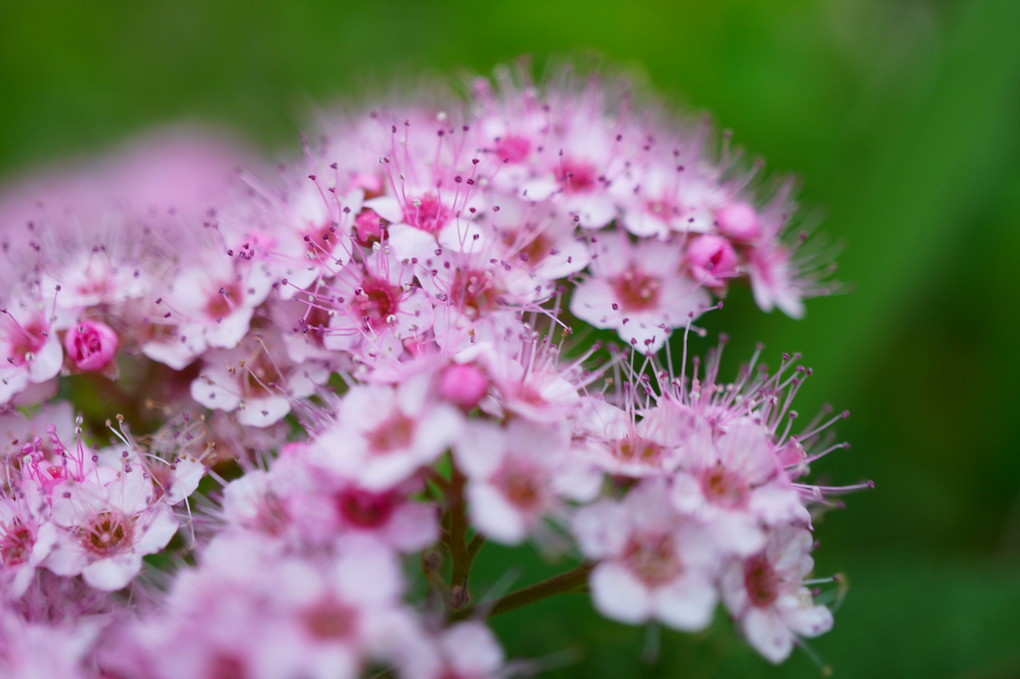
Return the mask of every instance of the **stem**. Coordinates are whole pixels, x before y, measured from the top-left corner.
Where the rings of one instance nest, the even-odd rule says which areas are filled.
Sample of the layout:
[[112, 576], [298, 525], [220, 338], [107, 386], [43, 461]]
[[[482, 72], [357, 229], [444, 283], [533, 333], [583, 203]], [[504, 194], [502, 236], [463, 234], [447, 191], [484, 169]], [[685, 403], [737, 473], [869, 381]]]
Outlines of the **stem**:
[[554, 595], [576, 591], [587, 583], [588, 576], [595, 566], [596, 562], [584, 561], [575, 568], [500, 598], [490, 604], [483, 603], [457, 612], [451, 617], [456, 620], [463, 619], [471, 616], [475, 609], [489, 609], [485, 617], [490, 618], [539, 601]]
[[469, 552], [466, 542], [468, 525], [463, 491], [466, 483], [464, 475], [454, 466], [451, 477], [448, 498], [449, 525], [447, 543], [451, 559], [450, 604], [452, 609], [457, 610], [469, 601], [467, 582], [473, 556]]

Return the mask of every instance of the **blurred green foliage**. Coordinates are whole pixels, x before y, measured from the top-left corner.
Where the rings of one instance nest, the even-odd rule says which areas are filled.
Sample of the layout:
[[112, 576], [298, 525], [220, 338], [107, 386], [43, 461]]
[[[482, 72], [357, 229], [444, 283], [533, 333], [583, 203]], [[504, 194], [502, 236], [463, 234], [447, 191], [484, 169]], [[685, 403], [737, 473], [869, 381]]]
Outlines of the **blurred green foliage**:
[[[714, 335], [694, 342], [696, 352], [709, 347], [718, 329], [730, 332], [732, 369], [761, 339], [771, 355], [800, 350], [816, 372], [798, 398], [801, 411], [811, 412], [828, 400], [854, 414], [838, 431], [855, 445], [818, 466], [816, 471], [840, 483], [874, 478], [876, 490], [848, 497], [848, 511], [829, 513], [819, 524], [819, 573], [845, 572], [853, 585], [831, 633], [811, 645], [839, 677], [1020, 677], [1020, 429], [1017, 410], [1020, 229], [1020, 6], [1016, 0], [718, 0], [711, 2], [454, 2], [206, 1], [0, 0], [0, 178], [102, 147], [161, 123], [195, 120], [221, 125], [273, 152], [297, 149], [297, 135], [311, 107], [420, 83], [419, 74], [480, 73], [529, 53], [540, 71], [549, 60], [596, 52], [607, 63], [645, 74], [653, 89], [693, 110], [708, 110], [742, 147], [767, 159], [771, 173], [793, 172], [802, 180], [801, 201], [824, 234], [844, 245], [839, 274], [853, 294], [811, 301], [804, 321], [757, 313], [746, 290], [734, 290], [724, 309], [704, 321]], [[583, 597], [573, 595], [500, 617], [497, 627], [510, 652], [564, 677], [818, 676], [819, 670], [803, 652], [778, 669], [753, 655], [721, 622], [712, 634], [694, 638], [663, 631], [657, 662], [640, 661], [650, 633], [599, 620]], [[492, 587], [508, 562], [528, 560], [520, 582], [553, 570], [527, 549], [511, 553], [495, 549], [484, 552], [477, 583]]]

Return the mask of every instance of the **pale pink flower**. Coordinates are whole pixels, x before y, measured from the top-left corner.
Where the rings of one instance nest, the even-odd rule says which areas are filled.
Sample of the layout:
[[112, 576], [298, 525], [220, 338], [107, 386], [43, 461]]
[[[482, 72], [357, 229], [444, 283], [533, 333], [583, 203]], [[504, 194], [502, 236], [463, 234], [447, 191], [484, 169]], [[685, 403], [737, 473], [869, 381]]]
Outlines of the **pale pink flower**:
[[208, 351], [204, 356], [201, 374], [190, 383], [190, 396], [201, 405], [211, 409], [229, 412], [238, 411], [237, 419], [241, 424], [258, 427], [268, 427], [278, 422], [290, 412], [292, 400], [309, 396], [328, 379], [329, 371], [323, 364], [311, 361], [300, 364], [291, 363], [282, 349], [284, 341], [278, 332], [270, 330], [247, 335], [237, 348]]
[[553, 424], [535, 424], [516, 418], [502, 428], [488, 422], [472, 421], [454, 444], [455, 462], [468, 480], [467, 495], [472, 521], [483, 534], [496, 541], [506, 544], [518, 544], [534, 532], [543, 518], [551, 515], [562, 507], [564, 497], [591, 499], [597, 492], [600, 480], [598, 475], [585, 473], [585, 468], [577, 464], [569, 454], [569, 433], [564, 427]]
[[91, 664], [87, 660], [95, 640], [102, 626], [100, 620], [83, 618], [61, 623], [29, 621], [5, 608], [0, 608], [0, 676], [16, 679], [38, 679], [59, 677], [63, 679], [88, 679], [96, 675], [85, 668]]
[[153, 501], [154, 491], [152, 483], [141, 468], [128, 465], [119, 470], [107, 467], [97, 468], [95, 480], [90, 479], [62, 484], [53, 494], [53, 521], [60, 529], [57, 542], [45, 562], [45, 567], [59, 575], [70, 576], [81, 573], [86, 583], [97, 589], [111, 591], [123, 588], [137, 575], [142, 566], [142, 557], [163, 549], [177, 530], [178, 523], [168, 504]]
[[831, 629], [833, 622], [832, 615], [828, 608], [814, 603], [810, 590], [802, 582], [813, 569], [813, 561], [809, 554], [814, 540], [808, 530], [794, 526], [780, 526], [771, 532], [763, 551], [747, 559], [730, 561], [723, 572], [721, 580], [722, 595], [728, 609], [739, 620], [740, 628], [755, 649], [773, 663], [779, 663], [789, 655], [798, 636], [815, 637]]
[[172, 312], [180, 323], [197, 325], [209, 346], [219, 348], [235, 348], [248, 332], [254, 311], [268, 296], [273, 280], [264, 263], [249, 260], [246, 256], [238, 254], [234, 259], [215, 251], [188, 261], [193, 263], [177, 272], [168, 295]]
[[58, 335], [44, 311], [20, 305], [12, 305], [0, 310], [0, 404], [5, 403], [31, 384], [43, 383], [56, 376], [62, 366], [63, 352]]
[[620, 502], [604, 500], [578, 510], [573, 520], [573, 531], [585, 556], [600, 561], [589, 577], [595, 607], [607, 617], [632, 624], [658, 620], [673, 628], [694, 631], [705, 628], [711, 620], [717, 599], [714, 580], [718, 554], [710, 533], [699, 523], [671, 509], [665, 481], [642, 481]]
[[592, 266], [594, 273], [575, 288], [570, 305], [571, 313], [598, 328], [616, 329], [621, 338], [641, 353], [652, 354], [661, 348], [674, 328], [683, 326], [692, 315], [696, 317], [709, 306], [709, 296], [699, 285], [681, 273], [682, 249], [655, 241], [630, 242], [623, 232], [599, 235], [595, 245], [596, 256]]
[[401, 483], [423, 466], [433, 463], [456, 437], [462, 425], [462, 416], [457, 408], [433, 399], [429, 375], [421, 375], [394, 387], [378, 385], [355, 386], [341, 399], [337, 424], [321, 433], [312, 444], [308, 454], [314, 463], [351, 479], [369, 490], [381, 491]]
[[764, 526], [796, 521], [808, 526], [811, 518], [801, 503], [799, 495], [789, 482], [781, 469], [770, 433], [761, 425], [748, 418], [734, 422], [721, 433], [713, 433], [707, 424], [697, 428], [685, 441], [684, 472], [675, 476], [672, 494], [673, 502], [678, 509], [696, 516], [711, 525], [720, 547], [745, 556], [762, 549], [765, 538]]
[[404, 636], [404, 648], [399, 649], [401, 677], [408, 679], [496, 679], [507, 675], [504, 666], [504, 653], [492, 631], [481, 622], [462, 622], [453, 625], [441, 632], [434, 635], [417, 634], [416, 638], [409, 635]]
[[672, 474], [680, 464], [679, 448], [686, 433], [683, 421], [661, 407], [638, 411], [634, 407], [620, 408], [607, 402], [599, 395], [584, 398], [575, 425], [575, 440], [579, 439], [583, 456], [608, 474], [637, 478]]
[[412, 266], [398, 261], [390, 252], [387, 246], [362, 258], [362, 262], [353, 263], [337, 274], [335, 278], [309, 295], [309, 306], [328, 315], [328, 329], [323, 332], [323, 347], [335, 351], [349, 351], [359, 355], [383, 352], [400, 354], [402, 341], [422, 335], [432, 327], [434, 320], [433, 305], [421, 288], [414, 283], [415, 273]]
[[57, 540], [56, 529], [48, 520], [49, 506], [40, 496], [30, 493], [10, 496], [0, 489], [0, 580], [3, 584], [5, 596], [14, 599], [19, 598], [26, 590], [38, 569], [49, 554]]

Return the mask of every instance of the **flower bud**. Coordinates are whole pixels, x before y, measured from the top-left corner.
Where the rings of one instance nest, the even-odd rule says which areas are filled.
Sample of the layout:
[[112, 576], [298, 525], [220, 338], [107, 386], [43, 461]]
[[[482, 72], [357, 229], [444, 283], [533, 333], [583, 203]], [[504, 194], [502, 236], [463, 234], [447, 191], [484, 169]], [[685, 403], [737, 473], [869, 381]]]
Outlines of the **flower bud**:
[[86, 371], [94, 371], [102, 369], [113, 359], [119, 344], [118, 338], [114, 330], [105, 324], [97, 321], [84, 320], [77, 323], [65, 334], [64, 345], [66, 351], [79, 370]]
[[489, 385], [489, 379], [482, 370], [472, 364], [457, 364], [446, 370], [440, 378], [439, 389], [440, 393], [445, 399], [466, 410], [472, 408], [478, 404], [487, 392]]
[[730, 204], [716, 212], [716, 222], [720, 233], [730, 238], [742, 241], [753, 241], [761, 235], [760, 225], [755, 211], [749, 204], [741, 202]]
[[714, 287], [725, 285], [725, 279], [734, 276], [737, 262], [737, 258], [732, 246], [725, 238], [711, 234], [704, 234], [696, 237], [689, 242], [686, 257], [686, 261], [691, 270], [694, 279], [703, 285]]

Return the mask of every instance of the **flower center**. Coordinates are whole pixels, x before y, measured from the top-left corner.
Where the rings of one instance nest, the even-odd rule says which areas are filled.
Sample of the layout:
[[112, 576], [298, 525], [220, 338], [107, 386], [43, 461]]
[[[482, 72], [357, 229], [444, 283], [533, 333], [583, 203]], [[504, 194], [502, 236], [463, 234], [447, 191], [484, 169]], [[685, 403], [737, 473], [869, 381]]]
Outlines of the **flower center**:
[[110, 509], [99, 512], [88, 527], [81, 527], [81, 537], [83, 546], [92, 553], [101, 557], [107, 557], [121, 552], [131, 545], [133, 538], [133, 521], [119, 510]]
[[34, 537], [31, 531], [15, 518], [11, 527], [4, 529], [0, 528], [0, 562], [10, 568], [26, 562], [34, 544]]
[[624, 311], [640, 311], [654, 308], [658, 306], [660, 292], [662, 284], [660, 279], [646, 274], [635, 266], [631, 265], [625, 272], [611, 280], [611, 284], [618, 302]]
[[353, 305], [357, 313], [369, 329], [377, 329], [386, 323], [388, 318], [396, 314], [399, 309], [399, 289], [381, 280], [368, 277], [363, 282], [360, 291], [356, 296]]
[[616, 458], [628, 462], [638, 462], [648, 464], [655, 464], [659, 462], [665, 449], [655, 442], [639, 437], [633, 436], [616, 441], [612, 449], [613, 454]]
[[451, 302], [470, 318], [478, 317], [481, 312], [490, 310], [496, 307], [497, 301], [496, 290], [491, 277], [487, 272], [474, 270], [457, 270], [454, 274], [450, 291]]
[[499, 475], [498, 484], [507, 500], [515, 506], [523, 510], [533, 510], [540, 509], [544, 503], [544, 492], [537, 475], [529, 470], [510, 467], [505, 469]]
[[729, 508], [736, 508], [744, 506], [748, 489], [741, 478], [720, 464], [717, 464], [705, 471], [701, 479], [702, 490], [708, 500], [714, 504]]
[[401, 413], [397, 413], [368, 434], [367, 439], [372, 453], [383, 455], [409, 447], [412, 443], [415, 427], [414, 421]]
[[770, 605], [778, 598], [779, 592], [780, 578], [763, 553], [759, 554], [746, 561], [744, 567], [744, 578], [745, 586], [752, 604], [757, 607], [764, 607]]
[[19, 324], [10, 317], [9, 318], [12, 324], [10, 339], [10, 351], [9, 362], [17, 367], [21, 367], [32, 361], [40, 349], [45, 345], [47, 334], [47, 326], [41, 318], [36, 318], [24, 325]]
[[216, 294], [212, 295], [207, 302], [205, 310], [209, 317], [214, 319], [218, 322], [230, 315], [239, 304], [243, 298], [243, 291], [241, 285], [236, 282], [225, 283], [221, 285]]
[[682, 566], [677, 555], [676, 543], [671, 535], [663, 535], [632, 536], [624, 549], [623, 559], [626, 565], [638, 578], [651, 587], [662, 585], [676, 578], [682, 570]]
[[308, 260], [324, 260], [329, 258], [338, 240], [335, 235], [336, 227], [332, 222], [319, 226], [314, 226], [307, 231], [303, 239], [307, 245], [305, 255]]
[[572, 193], [586, 193], [594, 190], [597, 179], [597, 173], [594, 166], [590, 163], [574, 159], [563, 159], [557, 171], [556, 177], [565, 192]]
[[354, 632], [355, 610], [330, 597], [321, 600], [303, 612], [302, 620], [306, 628], [313, 638], [326, 641], [343, 639], [348, 637]]
[[438, 197], [433, 194], [428, 194], [410, 201], [405, 207], [403, 216], [405, 223], [431, 234], [436, 234], [446, 224], [450, 217], [450, 210], [441, 203]]
[[388, 521], [396, 507], [397, 496], [395, 492], [389, 492], [376, 494], [356, 488], [347, 488], [336, 495], [335, 499], [336, 507], [343, 518], [349, 522], [361, 528], [378, 528]]

